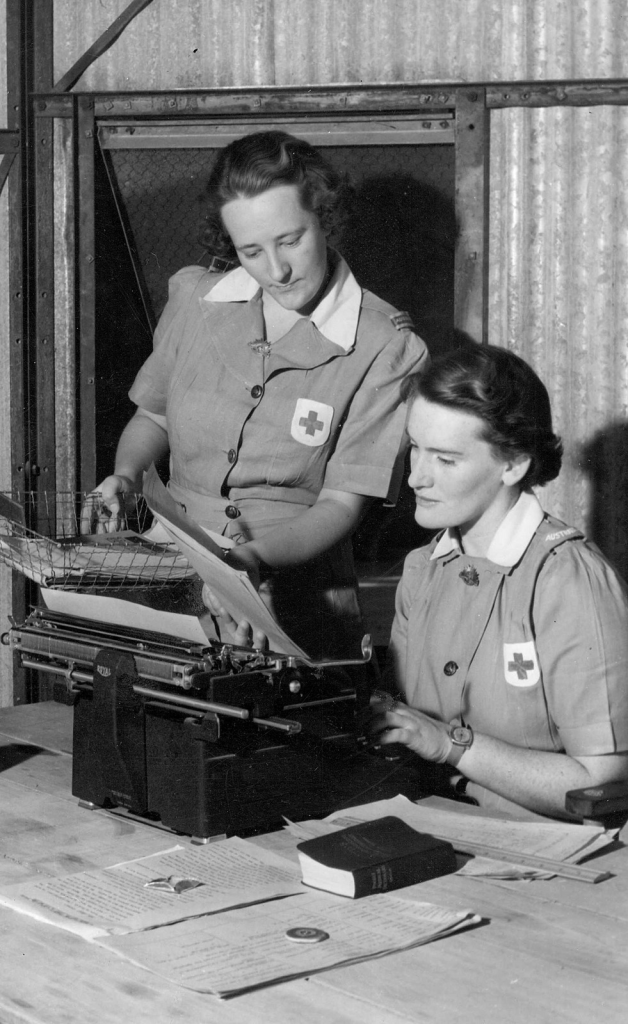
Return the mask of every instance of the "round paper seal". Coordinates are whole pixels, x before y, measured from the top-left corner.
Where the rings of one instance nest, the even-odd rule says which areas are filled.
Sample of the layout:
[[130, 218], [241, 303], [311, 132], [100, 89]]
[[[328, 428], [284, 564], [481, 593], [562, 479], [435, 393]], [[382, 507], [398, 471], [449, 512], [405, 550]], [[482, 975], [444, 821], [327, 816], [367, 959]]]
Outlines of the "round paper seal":
[[291, 941], [303, 943], [315, 943], [323, 941], [329, 938], [329, 934], [321, 929], [306, 927], [298, 927], [287, 930], [286, 937]]

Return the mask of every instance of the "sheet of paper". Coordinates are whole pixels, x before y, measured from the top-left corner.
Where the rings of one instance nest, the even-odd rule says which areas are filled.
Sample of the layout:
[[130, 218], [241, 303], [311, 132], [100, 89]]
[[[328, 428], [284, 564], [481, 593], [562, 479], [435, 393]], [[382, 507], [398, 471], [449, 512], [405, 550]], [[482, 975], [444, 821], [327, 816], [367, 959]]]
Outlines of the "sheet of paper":
[[[354, 901], [324, 893], [307, 892], [298, 897], [227, 912], [211, 918], [193, 920], [143, 933], [106, 939], [100, 943], [154, 972], [188, 988], [228, 996], [274, 982], [311, 974], [428, 942], [437, 936], [480, 921], [469, 911], [458, 912], [385, 894]], [[327, 940], [314, 944], [303, 944], [290, 941], [285, 934], [288, 930], [303, 927], [320, 929], [330, 935]]]
[[236, 620], [245, 619], [267, 636], [270, 649], [298, 657], [304, 661], [309, 661], [306, 653], [288, 637], [276, 621], [251, 582], [246, 572], [237, 571], [225, 564], [219, 547], [198, 524], [184, 514], [162, 483], [153, 467], [144, 474], [143, 495], [150, 509], [185, 557], [233, 616]]
[[612, 842], [617, 834], [602, 827], [556, 822], [520, 822], [483, 815], [472, 816], [459, 812], [427, 807], [413, 803], [402, 795], [391, 799], [353, 807], [334, 813], [322, 822], [289, 823], [288, 828], [298, 839], [323, 834], [325, 827], [335, 829], [390, 814], [400, 817], [417, 830], [427, 832], [452, 842], [456, 850], [465, 842], [485, 844], [504, 851], [504, 861], [476, 856], [460, 868], [458, 873], [492, 878], [539, 879], [552, 877], [553, 873], [545, 869], [517, 863], [516, 854], [524, 853], [571, 863], [576, 863]]
[[207, 647], [208, 640], [205, 632], [196, 616], [180, 614], [153, 609], [129, 600], [102, 595], [80, 593], [73, 591], [41, 588], [41, 593], [45, 604], [52, 611], [90, 620], [156, 632], [192, 641]]
[[587, 847], [606, 833], [603, 827], [556, 822], [520, 822], [486, 816], [472, 816], [459, 812], [424, 807], [400, 795], [392, 799], [354, 807], [330, 815], [327, 820], [345, 825], [360, 820], [369, 820], [389, 814], [398, 816], [417, 829], [451, 841], [455, 844], [455, 840], [482, 843], [514, 854], [518, 852], [532, 854], [562, 861], [577, 853], [583, 854]]
[[[509, 879], [540, 879], [553, 877], [553, 873], [530, 867], [477, 856], [473, 856], [459, 867], [456, 874], [478, 877]], [[343, 815], [336, 824], [329, 821], [312, 820], [296, 823], [289, 821], [285, 828], [294, 837], [299, 840], [307, 839], [337, 831], [351, 823], [356, 824], [355, 820], [351, 822]], [[339, 822], [345, 821], [344, 825]]]
[[[268, 851], [236, 837], [201, 847], [176, 847], [169, 851], [102, 869], [77, 873], [58, 878], [48, 878], [22, 885], [4, 887], [0, 892], [0, 902], [21, 912], [91, 938], [109, 933], [121, 933], [153, 927], [197, 915], [212, 914], [225, 909], [300, 892], [303, 888], [298, 867]], [[179, 893], [146, 887], [146, 883], [165, 878], [197, 880], [203, 884]]]

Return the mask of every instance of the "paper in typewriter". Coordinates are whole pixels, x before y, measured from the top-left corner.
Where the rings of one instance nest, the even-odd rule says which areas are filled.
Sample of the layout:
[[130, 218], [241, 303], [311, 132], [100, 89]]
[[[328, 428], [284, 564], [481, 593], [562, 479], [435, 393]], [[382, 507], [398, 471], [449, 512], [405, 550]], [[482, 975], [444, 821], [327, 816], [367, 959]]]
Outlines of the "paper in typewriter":
[[143, 495], [150, 509], [179, 550], [225, 606], [236, 620], [245, 619], [267, 636], [270, 650], [298, 657], [307, 662], [309, 657], [281, 628], [251, 582], [246, 572], [235, 570], [223, 561], [223, 549], [211, 538], [211, 534], [203, 529], [181, 510], [161, 481], [153, 465], [144, 475]]

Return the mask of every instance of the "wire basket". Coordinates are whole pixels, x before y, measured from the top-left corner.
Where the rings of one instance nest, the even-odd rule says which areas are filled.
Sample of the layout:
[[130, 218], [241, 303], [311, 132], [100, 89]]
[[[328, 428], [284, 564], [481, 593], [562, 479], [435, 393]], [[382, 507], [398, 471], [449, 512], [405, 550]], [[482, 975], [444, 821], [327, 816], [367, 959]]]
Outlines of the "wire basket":
[[[0, 492], [0, 561], [46, 588], [98, 593], [115, 590], [166, 588], [195, 576], [194, 570], [158, 525], [152, 523], [152, 515], [141, 497], [134, 503], [134, 508], [123, 515], [116, 531], [81, 535], [81, 521], [89, 523], [91, 518], [102, 509], [98, 495], [72, 492], [8, 494]], [[27, 519], [37, 524], [37, 530], [26, 525]], [[108, 517], [100, 515], [100, 522], [104, 527]]]

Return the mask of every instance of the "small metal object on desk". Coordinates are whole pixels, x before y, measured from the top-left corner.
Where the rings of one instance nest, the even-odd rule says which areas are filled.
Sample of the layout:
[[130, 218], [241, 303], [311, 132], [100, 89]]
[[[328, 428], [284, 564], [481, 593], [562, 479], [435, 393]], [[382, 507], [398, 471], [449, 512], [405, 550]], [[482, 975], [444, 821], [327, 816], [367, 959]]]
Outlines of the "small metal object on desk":
[[289, 940], [300, 943], [317, 943], [325, 940], [329, 938], [329, 934], [321, 929], [306, 927], [299, 927], [286, 930], [286, 936]]

